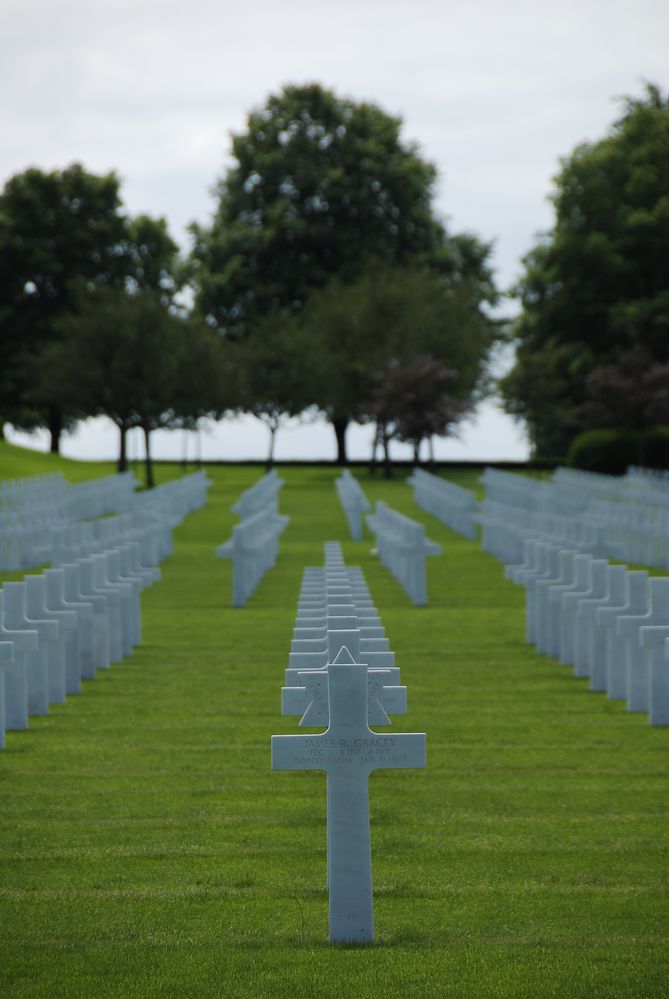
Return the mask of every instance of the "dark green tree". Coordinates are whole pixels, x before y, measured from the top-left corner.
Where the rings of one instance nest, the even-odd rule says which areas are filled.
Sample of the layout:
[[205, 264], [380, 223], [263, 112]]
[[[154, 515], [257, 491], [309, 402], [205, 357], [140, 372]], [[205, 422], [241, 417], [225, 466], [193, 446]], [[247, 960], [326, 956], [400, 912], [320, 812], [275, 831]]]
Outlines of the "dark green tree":
[[203, 421], [222, 418], [225, 414], [238, 412], [243, 402], [242, 374], [235, 352], [235, 344], [228, 343], [196, 316], [190, 314], [183, 317], [187, 327], [187, 349], [181, 354], [177, 378], [172, 399], [174, 414], [172, 426], [197, 433]]
[[[51, 451], [57, 451], [62, 430], [81, 414], [65, 400], [59, 405], [34, 392], [36, 381], [35, 364], [44, 346], [57, 336], [57, 324], [64, 314], [75, 311], [84, 297], [100, 286], [122, 284], [126, 270], [124, 247], [127, 231], [120, 204], [118, 178], [112, 173], [97, 177], [76, 163], [64, 170], [46, 173], [34, 167], [10, 179], [0, 195], [0, 325], [3, 361], [0, 371], [0, 422], [8, 421], [27, 429], [45, 425], [51, 433]], [[44, 379], [38, 381], [44, 390]]]
[[[233, 164], [216, 188], [217, 210], [211, 227], [193, 227], [192, 271], [198, 311], [226, 337], [244, 339], [266, 317], [278, 326], [305, 310], [312, 296], [338, 282], [342, 289], [355, 284], [363, 273], [373, 267], [429, 267], [453, 288], [465, 286], [474, 312], [497, 296], [488, 262], [489, 248], [469, 234], [449, 238], [432, 205], [436, 170], [420, 156], [417, 147], [400, 139], [401, 121], [372, 104], [341, 98], [317, 84], [287, 87], [249, 115], [245, 132], [233, 137]], [[370, 337], [363, 331], [349, 328], [336, 332], [328, 319], [328, 331], [317, 340], [318, 367], [334, 377], [339, 387], [335, 397], [333, 382], [318, 376], [314, 366], [307, 391], [313, 395], [314, 384], [329, 386], [327, 391], [312, 399], [330, 418], [336, 433], [339, 462], [346, 461], [345, 432], [354, 408], [364, 397], [378, 359], [370, 349], [362, 359], [359, 345]], [[353, 334], [357, 353], [350, 353], [351, 366], [346, 373], [346, 386], [339, 377], [344, 347]], [[316, 340], [318, 313], [332, 312], [330, 305], [321, 303], [299, 327], [309, 329]], [[332, 344], [336, 344], [337, 358], [326, 356]]]
[[317, 84], [287, 87], [249, 115], [245, 132], [233, 136], [232, 151], [235, 162], [217, 186], [218, 208], [210, 228], [194, 226], [193, 272], [198, 307], [222, 332], [238, 336], [261, 316], [298, 310], [314, 289], [324, 286], [334, 275], [354, 277], [364, 259], [370, 256], [400, 262], [423, 253], [436, 253], [444, 242], [444, 229], [434, 216], [431, 203], [436, 170], [421, 158], [415, 146], [400, 140], [401, 121], [374, 105], [341, 98]]
[[0, 197], [0, 280], [4, 289], [0, 305], [0, 333], [4, 363], [0, 372], [0, 422], [8, 421], [27, 430], [43, 426], [50, 431], [52, 451], [58, 451], [61, 432], [87, 413], [76, 406], [74, 399], [61, 393], [52, 347], [67, 335], [68, 323], [103, 288], [115, 288], [133, 294], [150, 290], [158, 292], [167, 304], [178, 290], [179, 276], [178, 250], [163, 220], [142, 215], [130, 220], [122, 212], [116, 174], [95, 176], [76, 163], [64, 170], [47, 172], [32, 168], [10, 179]]
[[126, 288], [130, 293], [147, 292], [157, 292], [166, 304], [172, 304], [175, 296], [185, 282], [184, 266], [179, 258], [179, 249], [169, 232], [166, 220], [161, 217], [156, 218], [143, 214], [128, 219], [126, 240], [123, 248], [126, 265]]
[[477, 289], [465, 281], [454, 281], [427, 268], [376, 266], [366, 268], [355, 281], [334, 280], [323, 290], [313, 294], [296, 320], [308, 333], [304, 340], [308, 362], [310, 399], [330, 420], [337, 436], [339, 461], [345, 461], [345, 431], [351, 420], [377, 419], [368, 405], [378, 391], [378, 375], [390, 362], [402, 364], [421, 356], [428, 356], [458, 374], [450, 393], [454, 399], [472, 404], [485, 390], [487, 383], [487, 358], [498, 333], [496, 325], [484, 313]]
[[223, 408], [217, 395], [224, 380], [221, 342], [210, 330], [167, 307], [158, 292], [146, 292], [132, 296], [119, 289], [103, 289], [88, 299], [79, 311], [67, 317], [65, 336], [51, 341], [47, 357], [58, 372], [58, 392], [86, 414], [108, 416], [119, 430], [119, 472], [126, 468], [126, 433], [132, 427], [141, 427], [145, 437], [147, 487], [154, 485], [149, 435], [156, 429], [176, 427], [210, 413], [218, 416]]
[[259, 324], [251, 335], [239, 342], [223, 341], [234, 357], [239, 378], [239, 390], [241, 394], [241, 408], [257, 417], [267, 427], [269, 434], [267, 469], [272, 467], [277, 433], [290, 419], [299, 415], [311, 404], [309, 385], [311, 377], [308, 352], [303, 330], [295, 328], [294, 324], [267, 319]]
[[648, 85], [642, 99], [626, 99], [624, 113], [602, 141], [581, 145], [563, 163], [552, 198], [556, 214], [555, 228], [526, 256], [524, 274], [517, 289], [523, 311], [514, 329], [518, 355], [513, 369], [500, 385], [507, 410], [525, 420], [536, 455], [562, 457], [571, 438], [583, 429], [587, 376], [596, 368], [612, 362], [620, 351], [642, 345], [658, 363], [669, 359], [669, 103], [656, 86]]

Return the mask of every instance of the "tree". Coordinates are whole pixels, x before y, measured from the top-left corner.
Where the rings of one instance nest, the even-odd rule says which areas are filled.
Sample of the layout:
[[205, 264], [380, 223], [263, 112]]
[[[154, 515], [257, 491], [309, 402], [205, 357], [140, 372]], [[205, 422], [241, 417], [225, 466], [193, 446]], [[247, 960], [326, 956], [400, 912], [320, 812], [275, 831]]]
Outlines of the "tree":
[[301, 336], [289, 324], [267, 320], [243, 341], [232, 345], [240, 381], [241, 408], [251, 413], [267, 426], [269, 433], [267, 468], [271, 468], [274, 460], [274, 449], [277, 433], [283, 425], [306, 409], [311, 401], [308, 389], [310, 377], [307, 352]]
[[303, 338], [308, 358], [310, 400], [325, 413], [335, 429], [340, 464], [345, 460], [345, 435], [347, 424], [353, 420], [376, 418], [370, 403], [378, 389], [379, 373], [386, 370], [388, 364], [407, 364], [422, 354], [459, 373], [449, 392], [455, 400], [473, 402], [485, 391], [488, 353], [498, 334], [495, 324], [485, 314], [475, 288], [467, 281], [454, 282], [426, 267], [376, 266], [367, 267], [352, 283], [335, 278], [325, 289], [313, 294], [296, 320], [309, 334]]
[[148, 489], [154, 486], [152, 463], [150, 452], [150, 433], [157, 429], [175, 427], [183, 416], [192, 418], [195, 412], [203, 412], [193, 408], [193, 400], [202, 385], [190, 383], [185, 387], [186, 370], [193, 371], [189, 363], [189, 353], [194, 347], [191, 341], [197, 327], [191, 327], [187, 318], [168, 311], [156, 297], [148, 294], [131, 300], [131, 315], [135, 321], [131, 327], [135, 342], [132, 354], [136, 360], [135, 379], [133, 384], [137, 425], [142, 429], [145, 443], [146, 467], [146, 482]]
[[557, 461], [565, 454], [566, 444], [583, 430], [584, 423], [581, 410], [584, 399], [583, 384], [592, 367], [591, 353], [584, 344], [561, 343], [557, 337], [546, 339], [540, 348], [521, 343], [517, 350], [515, 366], [500, 382], [503, 405], [507, 412], [524, 422], [528, 430], [534, 454]]
[[[286, 87], [249, 115], [245, 132], [233, 137], [234, 163], [217, 186], [218, 207], [211, 227], [193, 226], [192, 272], [198, 311], [226, 337], [239, 339], [253, 334], [254, 327], [267, 316], [275, 326], [303, 313], [312, 297], [338, 281], [341, 288], [353, 287], [363, 272], [375, 267], [429, 267], [453, 287], [466, 285], [474, 309], [497, 297], [488, 262], [490, 249], [468, 233], [451, 238], [433, 211], [432, 200], [436, 174], [433, 166], [422, 159], [416, 146], [400, 139], [401, 121], [372, 104], [341, 98], [317, 84]], [[340, 463], [346, 460], [345, 433], [353, 405], [330, 392], [313, 401], [333, 420]], [[364, 381], [366, 389], [375, 358], [369, 354], [365, 371], [349, 371], [348, 380], [356, 387], [351, 396], [357, 405]], [[332, 372], [341, 367], [339, 359], [332, 362], [322, 351], [334, 338], [329, 333], [317, 345], [322, 368]], [[295, 326], [316, 336], [319, 327], [312, 321]], [[339, 350], [349, 333], [333, 334]]]
[[167, 307], [157, 292], [146, 292], [132, 296], [119, 289], [105, 289], [92, 296], [80, 310], [66, 319], [66, 335], [50, 344], [49, 357], [58, 373], [58, 391], [85, 413], [108, 416], [119, 430], [119, 472], [126, 468], [125, 440], [128, 429], [139, 426], [144, 433], [146, 454], [146, 481], [148, 488], [154, 484], [149, 435], [153, 430], [177, 426], [182, 421], [220, 410], [219, 400], [213, 396], [220, 386], [221, 345], [213, 333]]
[[[621, 351], [641, 344], [658, 363], [669, 359], [669, 103], [656, 86], [648, 85], [643, 99], [626, 99], [624, 113], [601, 142], [581, 145], [562, 164], [552, 199], [557, 214], [554, 229], [525, 257], [525, 272], [516, 290], [523, 309], [514, 331], [518, 354], [515, 366], [500, 386], [508, 410], [526, 421], [535, 453], [546, 456], [563, 456], [570, 439], [584, 428], [583, 406], [589, 372], [609, 362]], [[536, 382], [541, 373], [546, 387]]]
[[35, 364], [44, 346], [57, 337], [57, 323], [65, 314], [76, 311], [82, 299], [101, 286], [121, 286], [128, 268], [124, 245], [128, 231], [120, 209], [118, 177], [113, 173], [97, 177], [76, 163], [64, 170], [46, 173], [33, 167], [9, 180], [0, 196], [0, 337], [3, 347], [3, 363], [0, 372], [0, 422], [8, 421], [27, 429], [45, 425], [51, 433], [51, 451], [57, 451], [62, 430], [82, 414], [65, 399], [58, 404], [45, 393], [49, 381], [40, 377], [41, 394], [35, 394]]
[[589, 373], [585, 382], [585, 401], [581, 410], [586, 425], [591, 428], [634, 430], [644, 430], [654, 422], [648, 420], [647, 413], [649, 398], [646, 381], [647, 374], [654, 367], [652, 356], [643, 348], [639, 346], [619, 353], [612, 363], [598, 366]]
[[178, 248], [170, 236], [164, 219], [141, 215], [133, 219], [122, 214], [118, 179], [114, 173], [99, 177], [76, 164], [62, 171], [45, 172], [32, 168], [10, 179], [0, 197], [0, 276], [4, 292], [0, 308], [0, 334], [5, 364], [0, 374], [0, 423], [5, 419], [26, 430], [45, 425], [51, 434], [51, 451], [58, 451], [61, 432], [88, 413], [75, 406], [73, 397], [63, 395], [53, 369], [53, 347], [67, 333], [69, 318], [79, 313], [101, 288], [123, 289], [132, 294], [151, 290], [159, 293], [166, 305], [172, 301], [181, 281]]
[[162, 217], [156, 218], [143, 214], [127, 219], [127, 232], [122, 251], [126, 262], [125, 275], [125, 288], [130, 293], [148, 292], [157, 293], [165, 304], [171, 305], [186, 279], [185, 270], [179, 258], [179, 249], [169, 232], [166, 220]]
[[335, 274], [351, 278], [369, 255], [396, 262], [412, 258], [417, 254], [437, 251], [444, 241], [444, 231], [430, 207], [436, 170], [419, 156], [416, 146], [400, 141], [401, 121], [372, 104], [343, 99], [315, 84], [287, 87], [248, 115], [246, 131], [233, 137], [232, 149], [235, 162], [215, 189], [219, 204], [211, 228], [191, 227], [195, 238], [193, 257], [197, 306], [225, 334], [241, 335], [261, 316], [299, 310], [313, 290], [324, 286]]
[[240, 409], [242, 400], [241, 374], [237, 359], [234, 355], [234, 345], [224, 342], [212, 328], [201, 322], [197, 316], [191, 314], [183, 317], [186, 324], [188, 346], [180, 357], [178, 375], [172, 398], [174, 414], [171, 426], [190, 431], [198, 431], [202, 421], [209, 418], [220, 419], [228, 412], [235, 412]]
[[616, 429], [634, 431], [646, 431], [660, 424], [669, 425], [669, 364], [656, 363], [646, 348], [638, 346], [620, 352], [611, 363], [597, 367], [587, 376], [585, 388], [585, 402], [582, 408], [582, 414], [588, 428]]
[[371, 400], [370, 411], [376, 420], [384, 450], [386, 476], [390, 471], [388, 445], [391, 439], [395, 439], [409, 443], [413, 446], [414, 464], [418, 464], [421, 443], [435, 436], [446, 436], [472, 410], [473, 404], [471, 399], [456, 398], [452, 393], [458, 382], [458, 374], [433, 357], [422, 355], [402, 360], [392, 359], [379, 374], [376, 389]]

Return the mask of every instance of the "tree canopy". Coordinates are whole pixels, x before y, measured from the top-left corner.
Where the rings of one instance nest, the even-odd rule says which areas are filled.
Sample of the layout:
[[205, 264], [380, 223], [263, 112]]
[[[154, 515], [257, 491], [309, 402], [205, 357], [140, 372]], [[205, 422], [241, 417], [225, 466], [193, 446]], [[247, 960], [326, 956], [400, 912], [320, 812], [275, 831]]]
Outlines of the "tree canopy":
[[281, 427], [292, 418], [300, 415], [313, 404], [309, 389], [311, 376], [310, 351], [301, 330], [295, 329], [292, 323], [267, 319], [256, 327], [253, 335], [241, 341], [222, 340], [225, 353], [234, 368], [238, 381], [233, 394], [238, 408], [253, 415], [267, 426], [269, 433], [267, 468], [273, 464], [276, 436]]
[[36, 359], [44, 345], [56, 336], [56, 322], [63, 314], [76, 310], [82, 299], [96, 287], [122, 283], [125, 267], [122, 249], [127, 228], [120, 210], [118, 177], [112, 173], [102, 176], [91, 175], [78, 163], [62, 171], [45, 172], [32, 168], [10, 179], [0, 195], [0, 336], [3, 346], [3, 363], [0, 373], [1, 420], [8, 420], [23, 427], [48, 426], [56, 442], [68, 420], [78, 414], [70, 407], [61, 408], [33, 395]]
[[623, 115], [601, 141], [580, 145], [563, 161], [552, 198], [557, 216], [554, 227], [525, 258], [525, 271], [517, 289], [523, 311], [515, 327], [517, 362], [501, 386], [507, 410], [525, 420], [536, 453], [548, 456], [563, 456], [570, 439], [585, 427], [583, 412], [588, 376], [595, 368], [612, 362], [620, 351], [642, 345], [658, 363], [669, 360], [669, 102], [656, 86], [648, 85], [642, 99], [627, 98]]
[[394, 439], [412, 444], [414, 453], [414, 463], [418, 463], [421, 443], [425, 440], [432, 441], [433, 436], [444, 436], [452, 432], [454, 428], [473, 408], [473, 393], [468, 399], [458, 385], [458, 372], [448, 368], [440, 361], [428, 354], [399, 359], [393, 358], [378, 372], [375, 389], [366, 407], [369, 416], [376, 424], [373, 459], [375, 463], [377, 444], [381, 444], [384, 452], [385, 474], [390, 475], [389, 442]]
[[[171, 301], [179, 285], [178, 248], [169, 235], [165, 221], [141, 215], [132, 220], [122, 212], [118, 178], [114, 172], [100, 176], [88, 172], [78, 163], [65, 169], [46, 172], [33, 167], [10, 179], [0, 195], [0, 283], [4, 291], [0, 299], [0, 337], [3, 347], [3, 364], [0, 370], [0, 423], [7, 421], [25, 429], [47, 426], [51, 434], [52, 450], [58, 450], [60, 433], [80, 417], [88, 415], [70, 394], [63, 394], [53, 362], [53, 348], [67, 338], [68, 322], [105, 288], [116, 289], [123, 294], [158, 293], [165, 305]], [[80, 378], [87, 377], [82, 367]]]
[[602, 365], [594, 369], [587, 377], [585, 388], [585, 402], [582, 408], [582, 414], [588, 427], [634, 431], [646, 431], [658, 425], [669, 426], [669, 364], [657, 362], [649, 351], [641, 345], [621, 351], [612, 363]]
[[482, 287], [491, 277], [482, 262], [488, 251], [472, 236], [451, 245], [432, 205], [436, 172], [420, 155], [416, 146], [400, 139], [401, 121], [373, 104], [344, 99], [316, 84], [288, 86], [249, 114], [245, 131], [232, 137], [233, 164], [216, 187], [217, 209], [211, 227], [194, 227], [193, 273], [198, 308], [223, 333], [242, 336], [260, 316], [297, 312], [315, 289], [323, 288], [333, 277], [351, 281], [371, 257], [399, 265], [426, 258], [442, 270], [482, 274]]
[[[469, 233], [450, 236], [432, 208], [436, 169], [422, 158], [416, 146], [401, 139], [401, 120], [372, 104], [344, 99], [316, 84], [287, 86], [249, 114], [245, 131], [233, 137], [233, 164], [216, 187], [217, 211], [210, 227], [192, 227], [195, 240], [191, 261], [197, 311], [228, 340], [250, 340], [251, 348], [243, 353], [250, 386], [263, 377], [264, 420], [276, 428], [277, 414], [290, 415], [305, 401], [327, 415], [336, 431], [339, 462], [346, 461], [345, 430], [370, 397], [376, 372], [392, 355], [430, 353], [460, 373], [459, 390], [470, 396], [491, 340], [492, 326], [482, 310], [498, 298], [489, 262], [490, 248]], [[287, 344], [292, 335], [308, 358], [305, 386], [295, 386], [295, 369], [304, 370], [302, 361], [282, 366], [287, 377], [277, 396], [280, 375], [269, 386], [267, 358], [295, 357]], [[281, 329], [281, 346], [262, 345], [261, 340], [277, 336]], [[260, 371], [250, 371], [255, 359]]]
[[295, 321], [309, 336], [303, 336], [304, 349], [309, 361], [309, 401], [323, 411], [332, 424], [337, 438], [339, 461], [345, 461], [345, 431], [349, 421], [375, 419], [370, 402], [378, 393], [378, 377], [391, 362], [407, 365], [418, 357], [433, 359], [456, 374], [449, 384], [448, 394], [451, 398], [472, 403], [485, 388], [489, 351], [497, 335], [496, 326], [486, 315], [478, 298], [478, 292], [467, 280], [456, 284], [425, 266], [404, 267], [377, 264], [366, 268], [352, 282], [335, 278], [323, 289], [313, 294]]
[[108, 288], [87, 299], [81, 310], [65, 319], [66, 331], [62, 338], [51, 343], [45, 357], [58, 373], [53, 389], [56, 402], [67, 399], [84, 414], [107, 416], [119, 430], [119, 472], [126, 467], [126, 434], [131, 428], [141, 427], [145, 440], [147, 486], [153, 484], [150, 435], [155, 429], [194, 425], [203, 415], [220, 415], [225, 407], [223, 397], [226, 375], [222, 345], [213, 331], [166, 306], [157, 290], [130, 295], [119, 289]]

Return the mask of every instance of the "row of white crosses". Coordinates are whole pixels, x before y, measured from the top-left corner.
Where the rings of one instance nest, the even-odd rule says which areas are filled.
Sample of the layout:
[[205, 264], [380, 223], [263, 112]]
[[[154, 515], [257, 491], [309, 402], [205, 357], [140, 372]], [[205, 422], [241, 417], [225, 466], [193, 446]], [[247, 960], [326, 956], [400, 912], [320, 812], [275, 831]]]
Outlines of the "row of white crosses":
[[624, 476], [614, 476], [569, 468], [558, 467], [552, 478], [553, 483], [568, 487], [574, 491], [578, 490], [585, 495], [586, 499], [592, 498], [617, 502], [633, 502], [638, 500], [649, 505], [669, 508], [669, 479], [666, 471], [634, 467], [630, 467]]
[[622, 560], [652, 566], [669, 567], [669, 510], [655, 506], [645, 505], [639, 501], [620, 503], [607, 500], [596, 499], [589, 502], [587, 513], [588, 518], [604, 526], [607, 551]]
[[40, 551], [40, 564], [49, 563], [54, 566], [115, 547], [120, 544], [137, 541], [140, 548], [140, 562], [145, 565], [156, 565], [172, 552], [172, 526], [161, 516], [146, 509], [135, 513], [123, 514], [96, 521], [51, 528], [48, 541]]
[[[49, 563], [53, 566], [87, 555], [106, 550], [124, 542], [138, 541], [141, 546], [141, 563], [154, 566], [173, 551], [172, 531], [189, 513], [205, 504], [210, 481], [203, 472], [196, 472], [141, 493], [121, 495], [115, 493], [117, 504], [126, 508], [128, 512], [102, 519], [60, 523], [56, 525], [44, 526], [38, 531], [31, 531], [33, 540], [29, 560], [30, 567]], [[12, 570], [20, 569], [24, 566], [12, 565]], [[102, 479], [103, 484], [114, 480]]]
[[378, 501], [374, 513], [367, 515], [366, 521], [376, 540], [376, 545], [380, 559], [398, 581], [414, 604], [421, 606], [427, 605], [427, 577], [425, 559], [429, 556], [441, 554], [441, 547], [425, 536], [425, 529], [424, 525], [389, 507], [382, 501]]
[[363, 515], [371, 509], [371, 505], [357, 479], [346, 468], [335, 482], [336, 490], [348, 524], [351, 537], [357, 541], [362, 540], [363, 534]]
[[574, 516], [544, 513], [533, 513], [521, 507], [515, 507], [493, 501], [486, 500], [480, 505], [478, 517], [481, 527], [481, 544], [483, 549], [505, 563], [519, 563], [523, 558], [525, 540], [532, 538], [550, 541], [586, 553], [604, 556], [611, 553], [606, 542], [603, 526]]
[[649, 565], [669, 567], [669, 484], [665, 474], [657, 470], [631, 468], [623, 478], [562, 468], [558, 468], [552, 480], [563, 489], [567, 487], [581, 498], [581, 509], [585, 510], [588, 517], [604, 524], [611, 549], [610, 553], [624, 560]]
[[277, 770], [323, 770], [327, 776], [327, 880], [329, 891], [329, 935], [332, 942], [373, 941], [374, 933], [368, 779], [375, 769], [425, 767], [425, 734], [379, 734], [369, 727], [390, 724], [389, 714], [406, 713], [406, 688], [399, 685], [399, 674], [360, 569], [346, 567], [337, 541], [325, 544], [325, 567], [305, 569], [290, 660], [282, 695], [282, 713], [300, 716], [300, 727], [326, 726], [320, 734], [272, 736], [272, 769]]
[[50, 557], [53, 567], [40, 575], [27, 575], [22, 582], [6, 582], [0, 592], [0, 745], [5, 746], [5, 730], [27, 729], [29, 715], [48, 715], [49, 706], [81, 691], [81, 680], [94, 678], [98, 669], [106, 669], [128, 656], [141, 641], [140, 591], [160, 578], [159, 561], [172, 551], [172, 526], [206, 501], [207, 479], [200, 472], [144, 494], [139, 511], [95, 523], [84, 538], [74, 530], [82, 525], [71, 525], [70, 533], [51, 548]]
[[627, 470], [626, 476], [630, 481], [643, 482], [647, 484], [649, 482], [658, 486], [666, 488], [669, 484], [669, 469], [657, 469], [634, 466], [630, 466]]
[[284, 484], [284, 480], [279, 477], [275, 468], [263, 475], [253, 486], [243, 492], [231, 509], [243, 521], [260, 512], [270, 510], [277, 514], [279, 510], [279, 493]]
[[192, 512], [204, 506], [207, 502], [208, 490], [212, 482], [204, 471], [200, 470], [163, 483], [153, 489], [135, 493], [128, 496], [124, 505], [118, 508], [133, 513], [148, 512], [163, 519], [172, 527], [178, 526]]
[[406, 482], [413, 487], [414, 500], [417, 505], [434, 516], [457, 533], [474, 541], [477, 536], [477, 523], [478, 503], [473, 492], [423, 470], [416, 468]]
[[140, 591], [158, 578], [160, 572], [154, 567], [137, 566], [140, 545], [133, 543], [50, 569], [39, 575], [27, 575], [22, 582], [6, 582], [0, 592], [0, 671], [3, 675], [0, 685], [0, 746], [5, 744], [5, 730], [27, 729], [29, 715], [47, 715], [50, 705], [65, 702], [66, 696], [81, 693], [81, 680], [94, 678], [98, 669], [106, 669], [125, 658], [141, 640]]
[[669, 508], [669, 482], [662, 476], [651, 474], [651, 470], [630, 469], [625, 476], [614, 476], [562, 467], [558, 467], [550, 478], [531, 478], [506, 471], [487, 467], [481, 480], [485, 486], [487, 498], [512, 505], [524, 506], [532, 510], [564, 513], [585, 511], [592, 500], [600, 500], [618, 503], [639, 503], [654, 507]]
[[537, 480], [494, 469], [486, 469], [482, 480], [486, 487], [486, 499], [481, 505], [479, 519], [483, 526], [484, 547], [495, 554], [501, 548], [504, 561], [518, 561], [518, 548], [522, 548], [522, 529], [515, 553], [511, 553], [514, 532], [524, 524], [535, 530], [541, 518], [552, 517], [556, 519], [556, 532], [563, 534], [578, 531], [596, 535], [598, 548], [602, 555], [642, 564], [669, 567], [669, 483], [662, 477], [641, 474], [635, 469], [622, 478], [559, 468], [551, 480]]
[[59, 492], [67, 489], [68, 484], [61, 472], [4, 480], [0, 481], [0, 516], [12, 510], [17, 510], [28, 505], [40, 502], [40, 497], [56, 496]]
[[54, 527], [67, 525], [104, 516], [115, 511], [128, 508], [137, 484], [132, 473], [125, 473], [71, 485], [59, 476], [39, 476], [3, 483], [0, 492], [0, 571], [14, 571], [38, 566], [44, 561], [43, 550], [49, 543], [50, 530]]
[[525, 543], [524, 562], [506, 567], [507, 577], [524, 586], [526, 591], [526, 638], [540, 652], [559, 659], [561, 663], [572, 666], [576, 676], [589, 679], [590, 690], [604, 692], [613, 700], [625, 700], [629, 711], [647, 712], [650, 725], [669, 725], [669, 577], [648, 578], [648, 572], [628, 570], [625, 565], [612, 565], [605, 559], [577, 552], [549, 542], [529, 539]]
[[87, 516], [99, 516], [119, 507], [127, 496], [131, 495], [139, 484], [131, 471], [71, 484], [59, 473], [3, 481], [0, 485], [0, 518], [11, 513], [18, 517], [37, 518], [41, 513], [48, 514], [57, 509], [62, 517], [69, 520], [75, 520]]
[[278, 495], [283, 482], [274, 470], [265, 475], [249, 489], [245, 491], [230, 510], [240, 516], [241, 522], [233, 527], [231, 538], [216, 548], [216, 557], [232, 559], [233, 564], [232, 607], [244, 607], [266, 573], [275, 565], [278, 555], [280, 538], [289, 523], [289, 517], [280, 514], [278, 510]]

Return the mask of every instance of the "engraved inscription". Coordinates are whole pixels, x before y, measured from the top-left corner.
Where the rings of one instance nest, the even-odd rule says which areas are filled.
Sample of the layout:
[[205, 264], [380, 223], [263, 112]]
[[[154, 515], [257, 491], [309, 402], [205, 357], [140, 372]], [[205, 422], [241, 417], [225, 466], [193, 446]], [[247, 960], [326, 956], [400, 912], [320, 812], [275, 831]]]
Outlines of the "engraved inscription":
[[369, 764], [374, 768], [380, 765], [391, 766], [402, 766], [407, 764], [408, 760], [406, 752], [402, 752], [400, 740], [392, 736], [371, 736], [352, 739], [340, 739], [325, 737], [306, 737], [298, 741], [302, 744], [294, 747], [291, 763], [295, 768], [316, 763], [320, 766], [332, 767], [338, 764], [344, 767], [363, 764]]

